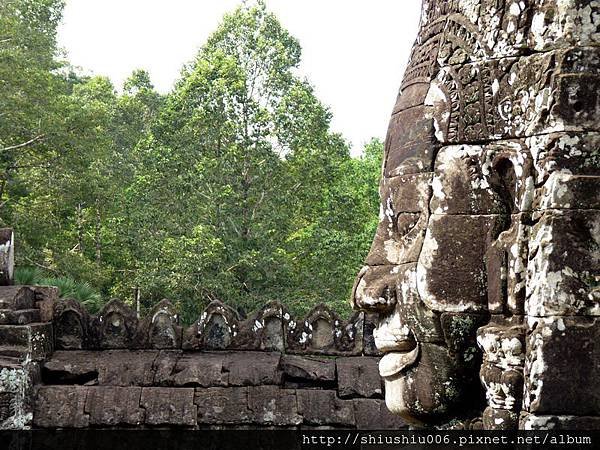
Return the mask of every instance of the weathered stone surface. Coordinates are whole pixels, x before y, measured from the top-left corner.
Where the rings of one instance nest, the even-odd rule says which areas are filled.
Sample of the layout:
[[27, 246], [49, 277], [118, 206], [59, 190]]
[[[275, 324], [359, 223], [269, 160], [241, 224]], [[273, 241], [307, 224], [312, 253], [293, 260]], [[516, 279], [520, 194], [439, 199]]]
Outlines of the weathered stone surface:
[[229, 381], [229, 364], [228, 354], [221, 354], [217, 353], [211, 354], [207, 353], [183, 354], [177, 361], [172, 374], [173, 382], [175, 386], [194, 386], [202, 387], [227, 386]]
[[296, 355], [282, 355], [280, 366], [286, 378], [290, 378], [298, 381], [315, 382], [332, 382], [336, 380], [336, 365], [335, 361], [322, 358], [295, 356]]
[[573, 175], [566, 173], [556, 172], [551, 174], [545, 184], [536, 193], [536, 209], [594, 209], [600, 202], [600, 177], [594, 176], [587, 176]]
[[12, 229], [4, 228], [0, 230], [0, 286], [7, 286], [13, 284], [14, 264], [14, 234]]
[[514, 411], [503, 409], [497, 409], [489, 407], [485, 409], [482, 419], [483, 421], [483, 426], [485, 430], [513, 430], [517, 428], [519, 423], [519, 414]]
[[354, 407], [353, 400], [342, 400], [338, 398], [335, 391], [327, 390], [297, 390], [296, 393], [298, 404], [298, 411], [304, 417], [305, 423], [315, 425], [336, 425], [350, 427], [355, 426]]
[[145, 411], [145, 422], [147, 425], [164, 426], [195, 426], [197, 417], [197, 409], [194, 403], [194, 389], [190, 388], [166, 388], [144, 387], [141, 393], [140, 405]]
[[524, 414], [521, 418], [519, 428], [525, 430], [554, 430], [587, 431], [600, 429], [600, 417], [596, 416], [581, 416], [559, 415], [542, 415]]
[[529, 249], [528, 241], [531, 230], [529, 214], [520, 213], [510, 216], [510, 227], [498, 235], [496, 241], [491, 244], [484, 257], [486, 267], [488, 308], [489, 312], [493, 314], [510, 314], [523, 315], [525, 311], [527, 264]]
[[43, 359], [53, 351], [52, 325], [48, 323], [35, 323], [37, 324], [19, 325], [4, 325], [0, 326], [0, 354], [11, 356], [15, 356], [28, 357], [34, 360], [39, 360]]
[[97, 359], [99, 376], [97, 381], [100, 385], [123, 386], [150, 386], [153, 382], [153, 364], [157, 356], [157, 352], [139, 351], [122, 351], [116, 350], [107, 352]]
[[364, 330], [363, 345], [363, 351], [364, 355], [369, 356], [380, 356], [380, 352], [377, 348], [375, 344], [375, 340], [373, 335], [374, 331], [377, 326], [377, 315], [373, 314], [365, 314], [365, 320], [363, 330]]
[[38, 389], [35, 405], [34, 417], [34, 426], [42, 428], [84, 428], [89, 426], [89, 415], [85, 413], [85, 408], [88, 390], [88, 387], [76, 386], [43, 386]]
[[479, 385], [475, 369], [479, 367], [480, 362], [475, 358], [467, 361], [451, 352], [445, 346], [431, 343], [417, 343], [417, 347], [410, 352], [399, 355], [388, 354], [383, 357], [380, 363], [380, 372], [385, 382], [386, 404], [392, 413], [397, 414], [412, 422], [416, 420], [427, 423], [436, 423], [452, 417], [468, 416], [480, 408], [483, 400], [483, 393], [472, 388]]
[[55, 352], [53, 356], [43, 364], [43, 375], [46, 382], [51, 383], [64, 384], [69, 383], [82, 384], [92, 382], [106, 386], [151, 386], [154, 381], [155, 368], [154, 363], [157, 358], [158, 352], [154, 351], [122, 351], [117, 350], [104, 352], [90, 351], [69, 351]]
[[304, 419], [298, 413], [296, 397], [296, 391], [284, 389], [274, 386], [248, 387], [248, 407], [252, 411], [253, 423], [264, 425], [287, 426], [295, 426], [301, 424]]
[[39, 368], [38, 364], [27, 360], [23, 361], [18, 358], [13, 358], [4, 356], [0, 358], [0, 430], [21, 430], [31, 426], [33, 409], [33, 394], [34, 386], [39, 380]]
[[42, 364], [42, 381], [46, 384], [59, 384], [63, 385], [72, 384], [84, 384], [98, 379], [98, 359], [102, 357], [103, 353], [99, 352], [79, 351], [57, 351]]
[[341, 398], [360, 397], [370, 398], [382, 396], [382, 383], [379, 375], [378, 366], [379, 358], [367, 357], [359, 357], [345, 358], [341, 357], [336, 359], [336, 364], [338, 380], [338, 393]]
[[[429, 114], [429, 108], [424, 106], [416, 106], [407, 110], [394, 114], [391, 119], [386, 140], [386, 158], [384, 164], [384, 173], [386, 177], [391, 177], [432, 171], [434, 154], [437, 143], [435, 132], [434, 123]], [[408, 123], [412, 125], [408, 128], [404, 125]]]
[[527, 342], [528, 353], [525, 368], [526, 386], [524, 400], [526, 411], [540, 415], [550, 414], [567, 415], [600, 415], [600, 389], [598, 389], [596, 380], [600, 377], [600, 351], [597, 347], [600, 337], [600, 319], [589, 317], [552, 317], [539, 319], [529, 318], [529, 334]]
[[229, 372], [229, 385], [234, 386], [277, 385], [281, 383], [282, 375], [279, 365], [281, 355], [277, 353], [246, 352], [242, 353], [236, 353], [229, 357], [227, 363], [227, 369]]
[[576, 45], [593, 45], [598, 43], [600, 39], [599, 33], [600, 21], [598, 17], [598, 6], [593, 2], [577, 0], [571, 0], [559, 3], [549, 0], [539, 0], [536, 4], [527, 45], [536, 50], [545, 50], [550, 48], [565, 47]]
[[600, 273], [600, 210], [566, 210], [560, 211], [554, 210], [543, 213], [532, 230], [529, 248], [529, 259], [527, 269], [527, 290], [526, 313], [535, 317], [543, 317], [557, 315], [591, 315], [595, 316], [600, 314], [600, 291], [598, 284]]
[[92, 323], [92, 333], [94, 333], [94, 340], [97, 347], [104, 349], [114, 349], [131, 348], [133, 345], [133, 340], [137, 331], [138, 321], [135, 312], [128, 306], [118, 300], [111, 300], [102, 309], [94, 319]]
[[57, 349], [72, 350], [80, 350], [92, 348], [92, 343], [90, 331], [90, 317], [86, 310], [82, 307], [80, 303], [72, 299], [62, 299], [54, 304], [53, 325], [55, 341], [55, 345]]
[[153, 385], [158, 386], [172, 386], [175, 384], [174, 379], [176, 372], [175, 368], [177, 363], [183, 356], [183, 352], [180, 350], [160, 350], [158, 353], [152, 364], [153, 375]]
[[356, 423], [356, 428], [360, 430], [400, 430], [408, 428], [408, 424], [400, 417], [391, 413], [387, 408], [383, 400], [375, 399], [354, 399], [354, 411]]
[[380, 192], [382, 202], [376, 236], [366, 260], [367, 264], [374, 266], [379, 265], [395, 265], [416, 262], [422, 245], [429, 216], [427, 206], [431, 197], [431, 173], [421, 173], [381, 179]]
[[299, 321], [284, 314], [284, 330], [286, 337], [286, 352], [293, 353], [337, 355], [358, 355], [362, 353], [363, 347], [363, 331], [364, 319], [362, 313], [356, 313], [347, 321], [343, 321], [335, 312], [325, 305], [321, 304], [316, 306], [309, 312], [304, 321]]
[[[476, 62], [457, 67], [445, 67], [441, 69], [429, 92], [426, 104], [433, 105], [436, 136], [442, 143], [463, 143], [531, 136], [556, 131], [566, 131], [578, 127], [585, 130], [596, 130], [598, 115], [596, 88], [599, 80], [596, 74], [582, 73], [588, 63], [597, 58], [598, 50], [593, 48], [585, 48], [572, 53], [568, 49], [517, 58], [492, 59], [482, 62]], [[573, 59], [577, 59], [581, 62], [573, 64]], [[570, 72], [577, 66], [577, 73]]]
[[489, 320], [489, 316], [482, 314], [454, 313], [448, 313], [441, 314], [441, 325], [444, 335], [445, 343], [450, 352], [454, 354], [466, 364], [470, 364], [480, 359], [479, 351], [476, 344], [476, 333], [480, 326], [484, 325]]
[[59, 300], [59, 291], [57, 287], [51, 286], [35, 286], [31, 287], [34, 291], [35, 297], [35, 307], [40, 310], [40, 318], [42, 322], [49, 322], [53, 320], [54, 304]]
[[253, 419], [253, 413], [248, 408], [248, 387], [232, 387], [230, 388], [218, 388], [196, 389], [194, 402], [198, 407], [198, 424], [214, 425], [219, 424], [244, 424], [251, 423]]
[[543, 185], [552, 173], [561, 172], [577, 175], [600, 176], [600, 155], [598, 151], [600, 144], [600, 134], [593, 132], [579, 133], [570, 132], [566, 133], [554, 133], [526, 138], [527, 146], [534, 157], [535, 171], [535, 185]]
[[31, 309], [35, 307], [35, 297], [34, 292], [29, 286], [0, 286], [0, 309], [18, 310]]
[[486, 277], [484, 263], [484, 256], [491, 243], [501, 230], [506, 219], [504, 216], [488, 215], [472, 216], [456, 215], [433, 215], [432, 214], [417, 268], [417, 288], [421, 299], [430, 310], [454, 312], [475, 312], [487, 310]]
[[34, 322], [40, 322], [40, 311], [37, 309], [26, 309], [13, 311], [8, 309], [0, 309], [0, 325], [25, 325]]
[[271, 302], [251, 315], [234, 329], [231, 348], [245, 350], [263, 350], [284, 352], [285, 348], [284, 330], [283, 323], [284, 309], [280, 302]]
[[176, 310], [168, 300], [163, 300], [154, 306], [148, 315], [138, 326], [136, 336], [134, 337], [135, 347], [147, 349], [151, 348], [156, 349], [174, 349], [181, 348], [182, 338], [183, 333], [182, 328], [179, 324], [179, 316]]
[[185, 331], [183, 349], [191, 349], [222, 350], [230, 347], [234, 336], [238, 334], [238, 327], [239, 317], [235, 311], [222, 303], [217, 301], [213, 301], [207, 307], [200, 317], [193, 325]]
[[140, 408], [140, 401], [142, 388], [138, 387], [90, 387], [88, 390], [85, 407], [85, 411], [89, 416], [89, 424], [92, 426], [141, 426], [144, 422], [144, 410]]

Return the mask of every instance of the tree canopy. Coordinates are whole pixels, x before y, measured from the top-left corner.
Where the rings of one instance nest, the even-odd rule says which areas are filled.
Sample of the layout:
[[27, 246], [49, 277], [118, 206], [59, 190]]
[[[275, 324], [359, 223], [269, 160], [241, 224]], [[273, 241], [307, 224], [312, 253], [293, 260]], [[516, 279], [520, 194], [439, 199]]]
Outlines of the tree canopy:
[[271, 300], [280, 300], [294, 311], [303, 312], [320, 302], [345, 311], [352, 282], [367, 252], [377, 223], [378, 201], [377, 189], [383, 144], [375, 139], [365, 146], [362, 156], [354, 159], [344, 138], [331, 131], [331, 112], [317, 97], [311, 84], [298, 74], [302, 46], [260, 2], [246, 3], [226, 15], [192, 62], [185, 65], [171, 92], [165, 95], [157, 93], [146, 70], [135, 70], [118, 91], [108, 78], [82, 76], [59, 57], [55, 37], [63, 6], [59, 0], [14, 0], [0, 4], [0, 216], [3, 225], [15, 227], [18, 237], [18, 261], [24, 280], [70, 279], [84, 289], [64, 288], [65, 295], [78, 296], [96, 309], [113, 296], [130, 301], [138, 288], [145, 308], [166, 297], [181, 306], [185, 319], [190, 320], [211, 300], [219, 299], [244, 313]]

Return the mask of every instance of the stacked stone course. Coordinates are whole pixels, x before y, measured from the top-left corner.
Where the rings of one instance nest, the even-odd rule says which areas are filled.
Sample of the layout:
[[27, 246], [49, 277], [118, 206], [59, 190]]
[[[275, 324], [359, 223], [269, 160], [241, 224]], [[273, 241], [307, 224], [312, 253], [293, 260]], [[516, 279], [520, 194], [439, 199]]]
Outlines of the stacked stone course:
[[242, 320], [235, 311], [220, 302], [211, 303], [196, 322], [187, 328], [180, 325], [177, 310], [167, 301], [160, 302], [141, 320], [129, 306], [117, 300], [110, 301], [97, 315], [91, 315], [77, 301], [58, 299], [57, 288], [30, 286], [0, 286], [0, 299], [0, 428], [164, 428], [211, 429], [249, 427], [254, 428], [319, 428], [398, 429], [407, 427], [402, 420], [391, 415], [384, 405], [382, 385], [377, 368], [379, 358], [372, 346], [366, 345], [364, 314], [356, 313], [346, 322], [326, 306], [317, 306], [303, 319], [294, 318], [281, 304], [273, 302]]

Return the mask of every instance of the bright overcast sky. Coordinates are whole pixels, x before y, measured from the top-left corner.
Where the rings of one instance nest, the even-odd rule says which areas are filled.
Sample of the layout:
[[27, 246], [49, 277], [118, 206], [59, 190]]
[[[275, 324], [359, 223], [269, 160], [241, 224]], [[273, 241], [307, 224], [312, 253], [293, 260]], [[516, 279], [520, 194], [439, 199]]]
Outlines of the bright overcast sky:
[[[333, 128], [353, 143], [354, 154], [372, 137], [384, 138], [388, 120], [417, 29], [421, 0], [267, 0], [267, 5], [280, 19], [282, 23], [299, 41], [303, 49], [301, 71], [316, 88], [317, 96], [332, 109]], [[59, 31], [59, 45], [67, 51], [70, 62], [90, 73], [109, 76], [118, 88], [135, 68], [147, 68], [157, 89], [165, 94], [170, 90], [184, 63], [192, 60], [199, 48], [218, 24], [223, 14], [235, 8], [241, 0], [67, 0], [63, 23]]]

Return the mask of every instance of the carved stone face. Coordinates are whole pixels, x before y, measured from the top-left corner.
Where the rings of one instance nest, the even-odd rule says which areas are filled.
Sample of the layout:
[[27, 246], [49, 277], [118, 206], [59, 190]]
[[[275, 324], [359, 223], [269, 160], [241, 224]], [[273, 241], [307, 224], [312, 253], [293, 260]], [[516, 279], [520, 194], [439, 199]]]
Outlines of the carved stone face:
[[[574, 367], [583, 367], [579, 379], [593, 379], [600, 356], [592, 344], [600, 326], [600, 251], [600, 166], [598, 157], [600, 100], [597, 94], [600, 85], [598, 47], [590, 47], [600, 29], [599, 15], [585, 1], [511, 2], [500, 0], [423, 0], [420, 30], [390, 122], [382, 171], [380, 221], [372, 247], [353, 289], [352, 305], [375, 316], [374, 343], [383, 354], [379, 371], [385, 382], [387, 408], [409, 421], [433, 424], [479, 415], [486, 429], [513, 429], [519, 426], [533, 428], [545, 427], [551, 414], [558, 414], [557, 423], [573, 427], [568, 415], [600, 414], [600, 403], [585, 389], [570, 382]], [[559, 348], [582, 348], [590, 363], [574, 365]], [[573, 17], [585, 17], [590, 26], [577, 26]], [[483, 360], [475, 344], [475, 335], [484, 353]], [[486, 390], [487, 408], [482, 400], [482, 384]]]

